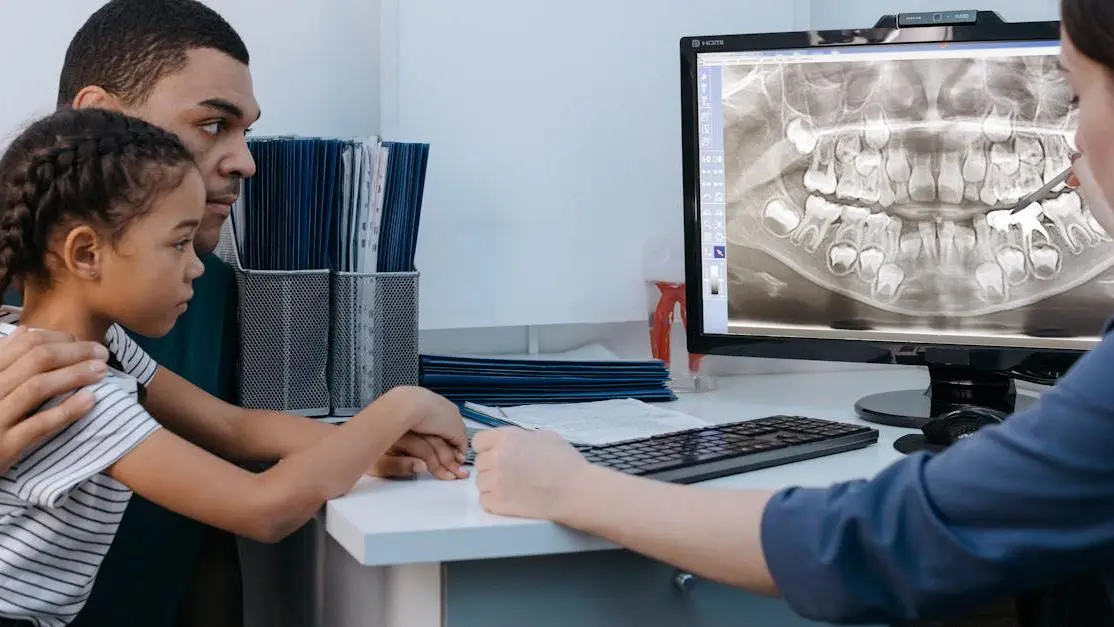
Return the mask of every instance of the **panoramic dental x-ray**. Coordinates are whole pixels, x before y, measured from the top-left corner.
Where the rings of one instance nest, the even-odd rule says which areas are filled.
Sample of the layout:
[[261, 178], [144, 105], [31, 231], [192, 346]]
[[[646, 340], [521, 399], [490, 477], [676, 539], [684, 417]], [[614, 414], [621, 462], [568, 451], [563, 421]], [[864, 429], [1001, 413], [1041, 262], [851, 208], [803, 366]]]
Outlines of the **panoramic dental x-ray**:
[[[730, 282], [764, 286], [762, 290], [732, 289], [731, 321], [762, 316], [761, 291], [769, 301], [795, 291], [797, 301], [815, 304], [841, 299], [840, 314], [908, 328], [910, 317], [926, 328], [1024, 327], [1024, 317], [1007, 315], [1061, 296], [1054, 308], [1066, 308], [1063, 295], [1076, 289], [1080, 300], [1095, 297], [1095, 290], [1078, 290], [1110, 270], [1112, 240], [1094, 220], [1077, 192], [1061, 193], [1011, 214], [1019, 200], [1068, 168], [1074, 149], [1075, 111], [1070, 90], [1053, 54], [1013, 57], [894, 59], [733, 65], [724, 69], [723, 83], [728, 271]], [[802, 319], [801, 324], [823, 324], [831, 321]], [[1111, 297], [1108, 282], [1102, 297]]]

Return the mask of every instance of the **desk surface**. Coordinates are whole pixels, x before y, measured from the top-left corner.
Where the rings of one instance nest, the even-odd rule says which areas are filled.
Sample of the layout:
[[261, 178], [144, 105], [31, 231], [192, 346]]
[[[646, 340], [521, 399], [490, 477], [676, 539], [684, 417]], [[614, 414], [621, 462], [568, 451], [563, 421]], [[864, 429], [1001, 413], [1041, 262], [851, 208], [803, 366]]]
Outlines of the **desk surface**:
[[[479, 506], [473, 479], [447, 482], [425, 477], [405, 482], [364, 478], [346, 495], [326, 504], [326, 529], [361, 565], [378, 566], [579, 552], [615, 548], [612, 543], [548, 522], [490, 515]], [[853, 404], [860, 396], [895, 389], [922, 389], [928, 384], [924, 371], [895, 367], [873, 370], [729, 377], [720, 378], [718, 391], [685, 396], [669, 406], [714, 423], [780, 414], [792, 414], [858, 423]], [[893, 441], [911, 430], [870, 424], [881, 432], [878, 443], [868, 448], [698, 483], [700, 487], [778, 489], [791, 486], [823, 486], [834, 482], [871, 477], [902, 456], [892, 448]]]

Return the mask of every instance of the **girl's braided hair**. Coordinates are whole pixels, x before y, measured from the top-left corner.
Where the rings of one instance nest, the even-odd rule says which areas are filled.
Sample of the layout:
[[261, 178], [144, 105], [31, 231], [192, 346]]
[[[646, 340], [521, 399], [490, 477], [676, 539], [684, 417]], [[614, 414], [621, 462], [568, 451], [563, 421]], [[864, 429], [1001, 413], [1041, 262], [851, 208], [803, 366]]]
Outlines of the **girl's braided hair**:
[[64, 108], [31, 124], [10, 145], [0, 160], [0, 293], [5, 292], [15, 277], [31, 280], [47, 280], [46, 256], [50, 239], [61, 226], [86, 223], [116, 239], [130, 220], [145, 214], [156, 197], [180, 185], [194, 159], [176, 135], [141, 120], [108, 110]]

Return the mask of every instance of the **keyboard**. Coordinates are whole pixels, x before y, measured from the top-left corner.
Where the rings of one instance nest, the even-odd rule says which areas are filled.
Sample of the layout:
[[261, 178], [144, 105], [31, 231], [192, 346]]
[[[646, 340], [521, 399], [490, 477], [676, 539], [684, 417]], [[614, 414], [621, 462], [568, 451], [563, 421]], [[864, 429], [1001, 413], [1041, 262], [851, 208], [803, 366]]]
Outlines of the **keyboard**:
[[[715, 425], [662, 435], [640, 440], [599, 446], [576, 446], [589, 462], [630, 474], [673, 483], [688, 484], [863, 448], [878, 442], [879, 430], [853, 424], [800, 416], [779, 415]], [[469, 450], [466, 464], [473, 464], [475, 454]]]

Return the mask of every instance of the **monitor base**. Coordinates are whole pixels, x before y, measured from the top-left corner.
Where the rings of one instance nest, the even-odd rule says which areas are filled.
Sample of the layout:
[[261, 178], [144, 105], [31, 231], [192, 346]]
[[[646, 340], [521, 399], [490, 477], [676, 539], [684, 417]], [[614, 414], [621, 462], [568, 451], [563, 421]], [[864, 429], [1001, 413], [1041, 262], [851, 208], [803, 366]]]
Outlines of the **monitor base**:
[[925, 390], [902, 390], [878, 393], [863, 397], [855, 403], [855, 411], [862, 420], [877, 424], [918, 429], [928, 422], [944, 413], [966, 406], [981, 406], [1012, 414], [1027, 408], [1035, 401], [1030, 397], [1017, 395], [1013, 379], [1005, 375], [961, 367], [943, 366], [929, 366], [931, 384]]

